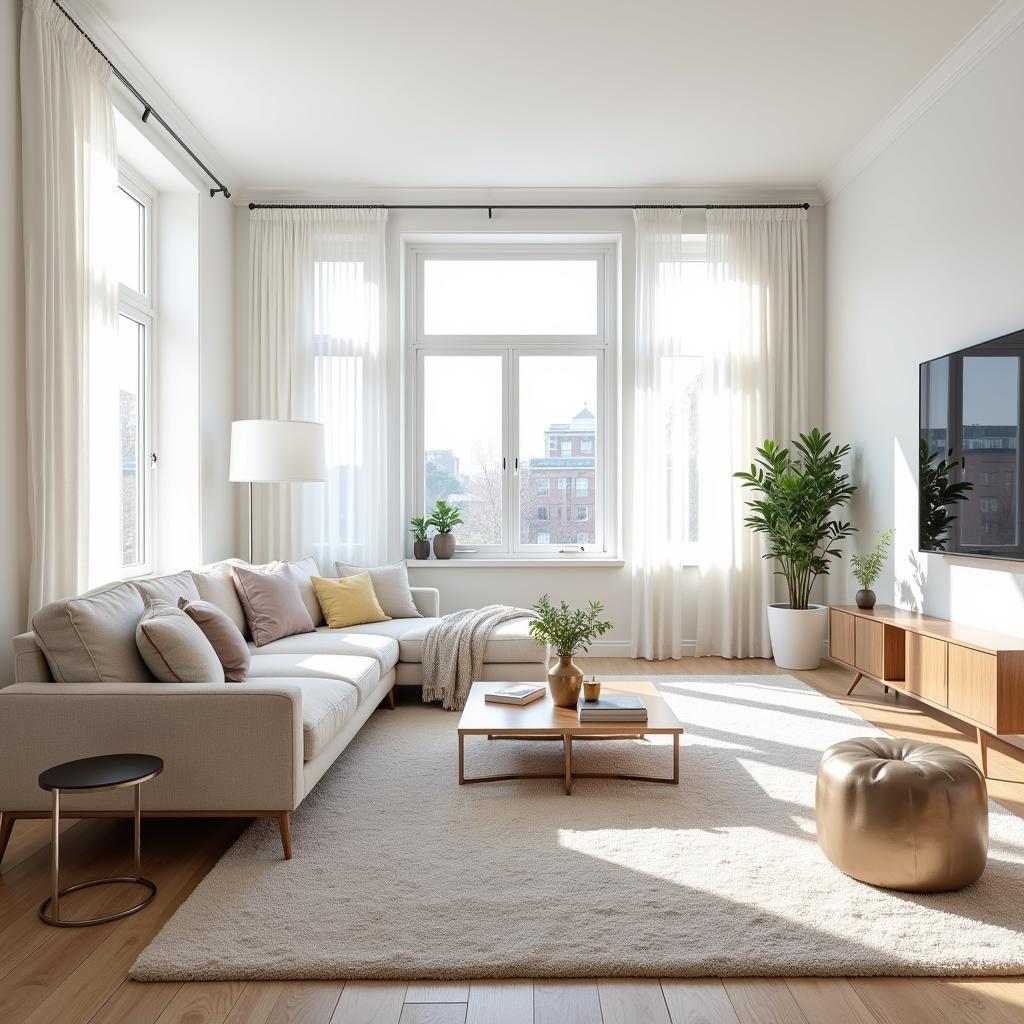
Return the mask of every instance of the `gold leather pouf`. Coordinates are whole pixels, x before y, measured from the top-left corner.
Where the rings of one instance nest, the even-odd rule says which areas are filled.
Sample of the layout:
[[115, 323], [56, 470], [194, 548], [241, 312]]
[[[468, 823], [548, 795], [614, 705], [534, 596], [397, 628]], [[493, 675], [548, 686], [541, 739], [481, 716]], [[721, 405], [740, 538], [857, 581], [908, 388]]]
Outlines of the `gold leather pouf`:
[[977, 880], [985, 869], [988, 844], [988, 812], [985, 776], [970, 757], [939, 744], [883, 737], [854, 739], [834, 744], [824, 754], [818, 768], [816, 792], [816, 820], [819, 846], [831, 862], [843, 872], [859, 880], [879, 887], [914, 892], [940, 892], [957, 890]]

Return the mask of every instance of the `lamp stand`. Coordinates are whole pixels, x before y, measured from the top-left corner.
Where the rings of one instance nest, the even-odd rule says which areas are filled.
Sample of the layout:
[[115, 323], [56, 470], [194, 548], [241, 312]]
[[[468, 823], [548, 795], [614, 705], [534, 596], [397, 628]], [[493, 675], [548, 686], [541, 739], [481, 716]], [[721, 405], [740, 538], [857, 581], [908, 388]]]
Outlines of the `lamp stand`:
[[248, 485], [249, 513], [248, 518], [248, 561], [251, 566], [253, 558], [253, 483], [249, 480]]

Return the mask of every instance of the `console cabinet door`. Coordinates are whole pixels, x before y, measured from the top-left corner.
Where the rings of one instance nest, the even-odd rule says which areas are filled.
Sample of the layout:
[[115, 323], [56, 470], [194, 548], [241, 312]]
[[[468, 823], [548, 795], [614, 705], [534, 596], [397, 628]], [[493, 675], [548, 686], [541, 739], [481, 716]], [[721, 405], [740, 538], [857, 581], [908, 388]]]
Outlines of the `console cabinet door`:
[[833, 608], [830, 612], [830, 656], [834, 659], [852, 666], [855, 662], [855, 617], [847, 613]]
[[950, 643], [948, 647], [948, 705], [951, 710], [993, 730], [996, 728], [997, 708], [997, 656]]
[[856, 616], [855, 623], [855, 666], [866, 674], [878, 680], [883, 678], [884, 631], [883, 623]]
[[941, 705], [947, 705], [947, 650], [949, 645], [944, 641], [908, 632], [906, 636], [906, 688], [909, 692]]

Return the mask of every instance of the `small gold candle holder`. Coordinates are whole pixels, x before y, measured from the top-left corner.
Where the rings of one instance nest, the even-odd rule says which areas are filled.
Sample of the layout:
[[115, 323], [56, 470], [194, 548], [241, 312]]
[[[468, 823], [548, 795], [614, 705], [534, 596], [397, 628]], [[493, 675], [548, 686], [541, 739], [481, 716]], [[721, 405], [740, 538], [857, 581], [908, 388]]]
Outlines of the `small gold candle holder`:
[[584, 698], [587, 701], [596, 701], [600, 698], [601, 684], [597, 679], [583, 682]]

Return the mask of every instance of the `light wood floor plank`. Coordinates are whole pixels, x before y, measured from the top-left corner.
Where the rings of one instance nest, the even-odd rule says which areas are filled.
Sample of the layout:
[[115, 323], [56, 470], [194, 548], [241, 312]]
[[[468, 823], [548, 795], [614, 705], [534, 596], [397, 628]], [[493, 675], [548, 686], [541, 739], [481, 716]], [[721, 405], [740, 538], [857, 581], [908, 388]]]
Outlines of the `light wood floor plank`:
[[533, 981], [499, 981], [473, 980], [470, 985], [467, 1018], [467, 1024], [533, 1024], [534, 1010]]
[[877, 1024], [876, 1018], [858, 997], [854, 989], [845, 979], [833, 978], [799, 978], [787, 980], [786, 984], [809, 1024], [833, 1024], [839, 1020], [849, 1024]]
[[289, 984], [285, 987], [267, 1019], [267, 1024], [329, 1024], [342, 994], [343, 983], [330, 981], [304, 981]]
[[724, 985], [741, 1024], [808, 1024], [804, 1016], [784, 980], [773, 978], [754, 978], [750, 979], [725, 979]]
[[597, 982], [603, 1024], [671, 1024], [667, 1007], [660, 983], [653, 979], [608, 979]]
[[534, 1024], [602, 1024], [602, 1015], [597, 982], [586, 980], [568, 979], [564, 980], [536, 980], [534, 984]]
[[239, 996], [226, 1019], [225, 1024], [265, 1024], [283, 992], [289, 983], [281, 982], [261, 982], [251, 981], [246, 983]]
[[469, 982], [443, 982], [425, 981], [409, 983], [405, 998], [405, 1003], [467, 1003], [469, 996]]
[[181, 986], [179, 982], [158, 982], [145, 984], [126, 979], [90, 1020], [88, 1024], [150, 1024], [158, 1018]]
[[687, 979], [662, 979], [661, 984], [672, 1024], [740, 1024], [721, 980]]
[[951, 1020], [943, 1011], [940, 1000], [932, 998], [930, 990], [917, 988], [910, 979], [888, 978], [859, 978], [849, 981], [859, 998], [875, 1017], [879, 1024], [964, 1024], [961, 1020]]
[[178, 991], [158, 1018], [155, 1024], [223, 1024], [245, 986], [245, 982], [203, 982], [183, 985]]
[[408, 986], [403, 982], [369, 981], [346, 982], [330, 1024], [399, 1024]]
[[465, 1003], [405, 1003], [400, 1019], [400, 1024], [465, 1024], [467, 1008]]

